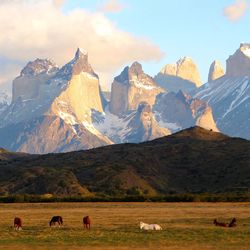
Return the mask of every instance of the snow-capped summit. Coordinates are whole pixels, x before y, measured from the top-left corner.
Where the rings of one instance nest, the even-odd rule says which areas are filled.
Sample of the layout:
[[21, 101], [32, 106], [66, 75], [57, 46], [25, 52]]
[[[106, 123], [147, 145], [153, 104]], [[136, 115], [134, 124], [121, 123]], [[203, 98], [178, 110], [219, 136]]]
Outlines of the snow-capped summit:
[[195, 97], [206, 101], [212, 107], [215, 120], [219, 130], [228, 135], [250, 139], [250, 64], [250, 57], [248, 57], [248, 52], [250, 48], [250, 44], [241, 44], [234, 54], [227, 59], [227, 66], [225, 75], [215, 80], [209, 82], [205, 84], [195, 92]]
[[242, 43], [237, 51], [226, 60], [227, 64], [226, 75], [229, 76], [239, 77], [250, 76], [250, 44], [246, 43]]
[[183, 57], [173, 64], [168, 64], [163, 67], [160, 72], [156, 75], [154, 79], [160, 86], [169, 91], [172, 91], [177, 92], [180, 90], [182, 90], [186, 92], [189, 92], [202, 85], [201, 80], [198, 68], [194, 62], [191, 57]]
[[134, 62], [130, 67], [126, 66], [119, 76], [115, 77], [112, 86], [110, 106], [110, 112], [114, 114], [119, 115], [130, 110], [136, 110], [140, 102], [144, 101], [152, 105], [154, 104], [155, 98], [157, 94], [158, 94], [164, 91], [160, 88], [149, 75], [145, 74], [140, 63]]
[[[21, 75], [13, 81], [13, 96], [11, 105], [6, 108], [2, 113], [0, 121], [0, 135], [2, 139], [2, 145], [13, 150], [34, 153], [43, 153], [65, 151], [90, 148], [105, 145], [113, 143], [93, 127], [92, 122], [92, 112], [95, 111], [102, 113], [103, 109], [98, 76], [94, 72], [88, 61], [88, 55], [78, 48], [73, 59], [60, 69], [53, 70], [53, 74], [50, 70], [55, 65], [46, 60], [39, 59], [29, 63], [22, 71]], [[13, 138], [5, 138], [4, 135], [9, 133], [10, 127], [13, 132]], [[53, 136], [53, 143], [50, 141]]]
[[29, 100], [38, 98], [40, 93], [43, 88], [42, 86], [48, 84], [48, 80], [52, 77], [57, 73], [59, 69], [57, 65], [49, 60], [47, 59], [36, 59], [36, 60], [28, 63], [22, 70], [19, 76], [13, 81], [12, 96], [12, 102], [14, 102], [19, 98], [22, 100]]
[[62, 80], [64, 79], [69, 81], [72, 76], [73, 75], [78, 75], [81, 73], [87, 73], [93, 76], [98, 78], [98, 76], [94, 71], [88, 61], [88, 53], [82, 49], [78, 48], [73, 59], [68, 63], [60, 69], [60, 70], [57, 74], [56, 78], [61, 78]]
[[245, 56], [250, 57], [250, 43], [243, 43], [240, 45], [240, 49]]
[[25, 66], [21, 72], [20, 76], [35, 76], [41, 74], [51, 74], [58, 70], [58, 66], [54, 63], [51, 61], [47, 59], [37, 59], [34, 61], [30, 62]]

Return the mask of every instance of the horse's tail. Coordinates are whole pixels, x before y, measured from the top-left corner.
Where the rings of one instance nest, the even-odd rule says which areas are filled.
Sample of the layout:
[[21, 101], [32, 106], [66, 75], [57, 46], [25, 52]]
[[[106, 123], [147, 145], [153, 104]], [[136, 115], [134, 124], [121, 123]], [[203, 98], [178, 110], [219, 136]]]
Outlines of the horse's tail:
[[60, 217], [60, 221], [63, 226], [63, 219], [64, 218]]
[[20, 217], [19, 226], [22, 227], [22, 219]]
[[53, 223], [54, 225], [54, 218], [53, 216], [49, 223], [50, 228], [52, 225]]

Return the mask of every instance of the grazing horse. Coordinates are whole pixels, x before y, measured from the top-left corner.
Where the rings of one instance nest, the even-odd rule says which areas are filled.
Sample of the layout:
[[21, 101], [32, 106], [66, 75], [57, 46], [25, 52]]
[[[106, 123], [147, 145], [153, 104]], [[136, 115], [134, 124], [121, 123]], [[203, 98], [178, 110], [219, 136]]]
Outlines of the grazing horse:
[[229, 223], [228, 227], [236, 227], [237, 226], [236, 222], [236, 218], [233, 218], [231, 222]]
[[90, 229], [91, 221], [89, 216], [85, 216], [87, 217], [83, 217], [83, 224], [84, 228], [91, 230]]
[[148, 224], [141, 222], [140, 223], [140, 229], [143, 230], [141, 229], [146, 230], [162, 230], [162, 227], [157, 224]]
[[50, 227], [53, 225], [55, 225], [55, 223], [59, 223], [58, 224], [60, 228], [60, 225], [63, 225], [63, 220], [61, 216], [53, 216], [50, 222], [49, 223]]
[[21, 218], [17, 217], [15, 217], [14, 220], [14, 230], [22, 230], [22, 222]]
[[226, 223], [218, 222], [215, 218], [214, 221], [215, 226], [226, 227], [228, 227], [228, 224]]

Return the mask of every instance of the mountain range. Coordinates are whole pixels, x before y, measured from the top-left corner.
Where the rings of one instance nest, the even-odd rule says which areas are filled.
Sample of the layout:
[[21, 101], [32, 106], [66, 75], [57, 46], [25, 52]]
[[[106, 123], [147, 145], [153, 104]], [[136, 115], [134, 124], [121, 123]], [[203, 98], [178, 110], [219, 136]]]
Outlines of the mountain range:
[[[153, 140], [193, 126], [199, 126], [212, 131], [220, 131], [230, 136], [239, 137], [250, 139], [250, 44], [241, 44], [239, 48], [227, 61], [227, 67], [225, 72], [220, 63], [215, 60], [210, 66], [207, 84], [202, 84], [197, 66], [190, 57], [185, 57], [179, 60], [174, 64], [167, 64], [154, 78], [144, 72], [142, 66], [138, 61], [124, 68], [120, 74], [113, 79], [110, 95], [102, 91], [99, 82], [99, 78], [97, 74], [89, 63], [87, 52], [79, 48], [71, 61], [60, 67], [48, 59], [37, 59], [27, 64], [13, 82], [11, 103], [2, 94], [0, 97], [0, 146], [13, 151], [37, 154], [64, 152], [93, 148], [120, 143], [137, 143]], [[108, 101], [105, 96], [111, 98]]]

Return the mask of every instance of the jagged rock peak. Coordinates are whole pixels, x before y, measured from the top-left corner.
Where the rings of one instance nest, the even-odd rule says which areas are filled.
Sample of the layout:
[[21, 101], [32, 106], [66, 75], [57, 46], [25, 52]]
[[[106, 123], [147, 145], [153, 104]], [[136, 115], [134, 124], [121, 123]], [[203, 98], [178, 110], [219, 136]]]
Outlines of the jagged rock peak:
[[129, 84], [129, 81], [135, 78], [139, 79], [146, 78], [150, 79], [152, 82], [153, 80], [151, 77], [144, 73], [143, 68], [142, 70], [142, 65], [138, 62], [134, 62], [130, 67], [128, 66], [125, 67], [121, 73], [121, 74], [115, 77], [114, 80], [121, 83], [128, 84]]
[[191, 57], [187, 56], [186, 56], [182, 58], [180, 58], [177, 62], [177, 66], [184, 64], [182, 63], [190, 62], [194, 64], [194, 63]]
[[225, 74], [224, 70], [220, 62], [216, 60], [210, 65], [208, 79], [208, 83], [209, 82], [217, 79], [221, 77]]
[[135, 62], [130, 66], [129, 70], [130, 74], [137, 75], [137, 76], [145, 73], [143, 71], [142, 69], [142, 65], [140, 63], [136, 62]]
[[73, 59], [67, 64], [60, 69], [59, 75], [61, 75], [69, 79], [73, 76], [71, 75], [78, 75], [83, 72], [88, 73], [98, 78], [98, 76], [94, 71], [88, 61], [88, 53], [84, 50], [80, 48], [78, 48]]
[[54, 63], [51, 61], [47, 59], [37, 59], [34, 61], [30, 61], [23, 69], [20, 76], [35, 76], [41, 74], [48, 74], [56, 72], [58, 70], [58, 66]]
[[135, 62], [129, 67], [125, 67], [119, 76], [115, 77], [112, 84], [111, 99], [109, 107], [111, 113], [118, 115], [122, 115], [121, 114], [131, 110], [137, 110], [139, 103], [145, 101], [152, 105], [154, 104], [156, 96], [163, 91], [150, 76], [143, 72], [141, 63]]
[[187, 56], [178, 60], [176, 63], [172, 64], [168, 64], [161, 69], [160, 73], [165, 75], [174, 76], [178, 77], [193, 83], [198, 87], [202, 84], [201, 81], [200, 75], [198, 69], [198, 68], [194, 62], [191, 57], [187, 57]]
[[88, 56], [87, 50], [86, 52], [85, 50], [81, 48], [77, 48], [77, 50], [75, 54], [75, 58], [80, 58], [81, 57]]
[[239, 77], [250, 76], [250, 44], [248, 43], [242, 43], [239, 48], [233, 55], [229, 56], [229, 57], [226, 62], [227, 63], [226, 74], [228, 76]]

